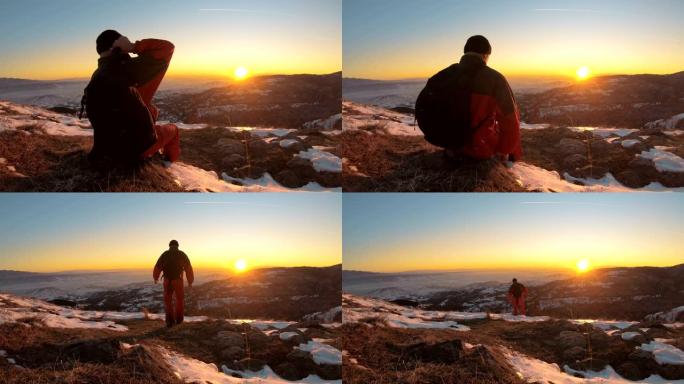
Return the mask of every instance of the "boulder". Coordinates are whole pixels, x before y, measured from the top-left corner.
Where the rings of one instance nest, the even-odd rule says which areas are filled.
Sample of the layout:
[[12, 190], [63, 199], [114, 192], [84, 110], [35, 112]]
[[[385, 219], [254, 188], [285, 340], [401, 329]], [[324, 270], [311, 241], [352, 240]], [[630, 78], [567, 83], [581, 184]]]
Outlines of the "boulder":
[[580, 168], [585, 166], [587, 162], [587, 157], [582, 154], [575, 153], [568, 156], [563, 159], [563, 168], [567, 170], [573, 170], [577, 168]]
[[288, 169], [284, 169], [273, 176], [279, 183], [286, 187], [291, 188], [297, 188], [301, 187], [306, 184], [306, 180], [302, 179], [299, 175], [292, 170]]
[[244, 348], [237, 346], [231, 346], [221, 351], [221, 358], [227, 361], [232, 362], [239, 359], [243, 358], [245, 352]]
[[558, 143], [556, 147], [561, 155], [566, 156], [573, 154], [583, 154], [583, 155], [587, 153], [587, 146], [582, 140], [570, 138], [562, 138]]
[[238, 168], [246, 164], [246, 160], [244, 156], [240, 154], [234, 153], [223, 158], [221, 165], [224, 170], [233, 170], [234, 168]]
[[619, 365], [615, 368], [618, 373], [623, 377], [629, 380], [637, 381], [642, 380], [647, 377], [639, 366], [639, 365], [634, 362], [628, 361]]
[[562, 331], [557, 338], [559, 345], [564, 348], [568, 349], [574, 347], [586, 347], [587, 341], [585, 337], [582, 333], [574, 331]]
[[234, 154], [245, 155], [245, 146], [243, 142], [239, 140], [230, 138], [220, 138], [214, 146], [223, 154]]
[[458, 339], [451, 340], [432, 344], [425, 343], [421, 343], [410, 346], [405, 351], [405, 355], [410, 356], [415, 359], [425, 362], [444, 363], [446, 364], [453, 363], [459, 360], [463, 353], [464, 349], [462, 341]]
[[263, 333], [258, 331], [248, 333], [247, 339], [251, 349], [254, 350], [265, 348], [271, 342], [271, 338]]
[[214, 343], [224, 349], [235, 346], [237, 347], [244, 348], [245, 344], [245, 340], [243, 335], [241, 333], [232, 331], [222, 331], [217, 333], [217, 334], [213, 341]]
[[284, 362], [274, 367], [274, 371], [281, 377], [287, 380], [292, 381], [297, 381], [302, 379], [309, 375], [305, 372], [301, 371], [296, 365], [289, 362]]
[[251, 358], [245, 358], [235, 363], [239, 370], [243, 371], [247, 370], [255, 372], [262, 370], [266, 363], [265, 361], [259, 359]]
[[584, 347], [578, 346], [574, 346], [567, 349], [563, 352], [563, 360], [565, 361], [569, 361], [571, 362], [583, 359], [586, 355], [586, 350]]

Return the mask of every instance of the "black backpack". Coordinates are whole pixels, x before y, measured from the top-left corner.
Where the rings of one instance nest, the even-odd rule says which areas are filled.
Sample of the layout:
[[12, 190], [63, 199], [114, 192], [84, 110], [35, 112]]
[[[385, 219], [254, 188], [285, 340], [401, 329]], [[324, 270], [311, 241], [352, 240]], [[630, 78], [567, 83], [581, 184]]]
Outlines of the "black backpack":
[[164, 253], [161, 263], [161, 268], [164, 274], [165, 279], [173, 280], [180, 279], [185, 268], [186, 262], [186, 255], [182, 251], [178, 250], [169, 250]]
[[92, 161], [105, 167], [124, 166], [133, 166], [140, 163], [142, 153], [155, 143], [154, 121], [147, 107], [136, 89], [131, 83], [126, 65], [130, 57], [126, 55], [121, 55], [110, 59], [96, 70], [85, 90], [82, 101], [94, 131], [94, 144], [89, 156]]
[[510, 290], [511, 294], [515, 297], [517, 298], [521, 297], [524, 289], [524, 287], [522, 284], [518, 283], [514, 283], [511, 287]]
[[417, 122], [427, 141], [432, 144], [444, 148], [459, 148], [466, 144], [475, 132], [475, 127], [471, 126], [470, 102], [473, 80], [479, 71], [484, 65], [466, 67], [460, 64], [454, 64], [438, 73], [429, 79], [426, 85], [417, 98], [415, 108], [415, 115]]

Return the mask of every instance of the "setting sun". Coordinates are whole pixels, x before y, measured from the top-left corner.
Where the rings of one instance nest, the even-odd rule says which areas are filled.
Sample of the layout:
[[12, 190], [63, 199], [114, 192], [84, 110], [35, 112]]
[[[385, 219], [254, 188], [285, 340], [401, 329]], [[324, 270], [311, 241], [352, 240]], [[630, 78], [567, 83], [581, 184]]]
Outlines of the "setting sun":
[[236, 68], [234, 72], [234, 77], [239, 80], [245, 79], [248, 76], [249, 72], [245, 67], [241, 66], [237, 68]]
[[588, 67], [587, 66], [583, 66], [576, 70], [576, 75], [578, 79], [579, 80], [583, 80], [588, 78], [590, 74], [590, 71]]
[[245, 259], [237, 259], [234, 264], [234, 268], [236, 271], [237, 272], [241, 272], [245, 271], [248, 267], [247, 263]]
[[578, 272], [581, 273], [588, 271], [590, 267], [590, 264], [588, 260], [586, 259], [582, 259], [577, 262], [576, 267]]

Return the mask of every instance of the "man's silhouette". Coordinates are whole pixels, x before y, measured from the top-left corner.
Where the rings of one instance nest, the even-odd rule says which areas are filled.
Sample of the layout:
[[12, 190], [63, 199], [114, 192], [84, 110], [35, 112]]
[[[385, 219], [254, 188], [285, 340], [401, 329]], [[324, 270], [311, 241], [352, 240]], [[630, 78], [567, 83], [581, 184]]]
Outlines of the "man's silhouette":
[[508, 298], [511, 303], [513, 307], [513, 315], [526, 315], [525, 301], [527, 296], [527, 288], [522, 284], [518, 283], [517, 279], [514, 278], [508, 292]]
[[[160, 274], [163, 272], [164, 303], [166, 316], [166, 323], [168, 328], [183, 322], [184, 314], [184, 286], [183, 273], [184, 271], [190, 288], [194, 280], [194, 275], [192, 267], [188, 257], [184, 252], [178, 249], [179, 245], [176, 240], [171, 240], [169, 244], [169, 249], [160, 256], [154, 268], [153, 277], [156, 285], [160, 277]], [[175, 306], [173, 301], [175, 297]]]
[[[145, 159], [161, 151], [167, 161], [176, 161], [180, 154], [179, 130], [174, 124], [156, 125], [158, 110], [152, 103], [152, 99], [164, 77], [174, 51], [174, 45], [166, 40], [146, 39], [131, 43], [128, 38], [113, 30], [106, 30], [99, 35], [96, 41], [96, 50], [99, 55], [98, 66], [84, 92], [82, 102], [94, 131], [94, 144], [89, 156], [92, 163], [101, 170], [116, 167], [130, 167], [138, 165]], [[138, 54], [133, 59], [128, 53]]]
[[483, 36], [477, 35], [469, 38], [464, 47], [464, 53], [459, 62], [441, 71], [428, 80], [427, 85], [416, 100], [416, 119], [428, 142], [446, 149], [449, 155], [479, 159], [486, 159], [496, 157], [507, 160], [518, 160], [522, 154], [520, 138], [519, 112], [511, 88], [503, 75], [486, 65], [492, 50], [488, 40]]

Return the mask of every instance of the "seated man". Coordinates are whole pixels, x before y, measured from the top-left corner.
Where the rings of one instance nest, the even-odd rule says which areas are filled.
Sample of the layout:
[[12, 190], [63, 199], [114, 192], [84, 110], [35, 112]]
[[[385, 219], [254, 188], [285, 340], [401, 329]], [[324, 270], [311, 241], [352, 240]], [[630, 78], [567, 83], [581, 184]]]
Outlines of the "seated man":
[[488, 159], [496, 156], [503, 160], [519, 160], [522, 154], [520, 138], [519, 112], [511, 88], [503, 75], [486, 65], [491, 53], [491, 46], [485, 37], [477, 35], [469, 38], [464, 46], [464, 54], [459, 62], [441, 71], [428, 80], [427, 84], [416, 101], [416, 119], [428, 142], [446, 149], [448, 154], [478, 159]]
[[[124, 36], [113, 30], [106, 30], [99, 35], [96, 41], [96, 48], [99, 55], [98, 66], [85, 90], [82, 102], [82, 113], [84, 105], [94, 131], [94, 145], [88, 157], [97, 168], [109, 169], [115, 167], [133, 167], [138, 165], [145, 159], [160, 151], [167, 161], [176, 161], [180, 154], [179, 130], [174, 124], [156, 125], [158, 111], [151, 101], [165, 74], [174, 51], [174, 45], [168, 41], [152, 39], [144, 39], [133, 44]], [[138, 57], [132, 58], [128, 53], [136, 53]]]

